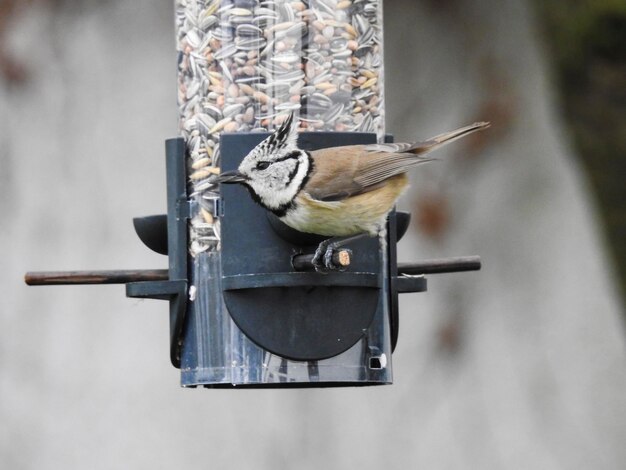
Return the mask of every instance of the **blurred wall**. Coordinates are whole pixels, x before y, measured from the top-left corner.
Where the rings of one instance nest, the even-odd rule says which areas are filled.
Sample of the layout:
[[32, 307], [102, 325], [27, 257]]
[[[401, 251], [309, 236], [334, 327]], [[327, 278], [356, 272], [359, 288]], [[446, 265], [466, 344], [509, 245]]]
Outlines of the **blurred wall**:
[[626, 2], [619, 0], [584, 0], [573, 3], [565, 0], [543, 0], [534, 2], [537, 8], [539, 22], [549, 48], [550, 64], [560, 97], [560, 106], [568, 131], [584, 164], [585, 172], [592, 184], [594, 197], [598, 200], [606, 237], [609, 241], [612, 256], [620, 273], [622, 300], [626, 294], [626, 200], [626, 186], [623, 181], [626, 170], [626, 75], [624, 69], [626, 62]]
[[555, 114], [532, 14], [522, 0], [389, 1], [385, 4], [387, 124], [398, 140], [423, 138], [480, 118], [494, 122], [491, 131], [439, 154], [440, 161], [414, 174], [412, 191], [402, 203], [415, 214], [413, 228], [400, 248], [403, 259], [480, 253], [485, 268], [479, 273], [431, 277], [428, 293], [403, 298], [400, 341], [394, 357], [395, 385], [371, 389], [260, 391], [182, 390], [168, 360], [166, 304], [125, 298], [121, 286], [28, 288], [20, 281], [25, 270], [163, 267], [166, 260], [147, 251], [135, 237], [130, 218], [165, 210], [163, 140], [176, 134], [175, 61], [171, 1], [39, 2], [12, 22], [8, 41], [28, 73], [25, 83], [0, 83], [0, 209], [3, 213], [0, 327], [0, 455], [3, 468], [177, 468], [205, 466], [220, 468], [474, 468], [620, 468], [626, 460], [626, 365], [620, 309], [585, 182]]

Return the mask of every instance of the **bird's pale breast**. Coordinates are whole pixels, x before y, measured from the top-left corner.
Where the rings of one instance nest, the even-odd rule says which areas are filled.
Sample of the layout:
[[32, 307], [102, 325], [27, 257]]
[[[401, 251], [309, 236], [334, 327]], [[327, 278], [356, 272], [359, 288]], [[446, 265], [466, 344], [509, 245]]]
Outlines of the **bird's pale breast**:
[[291, 227], [299, 231], [327, 236], [350, 236], [366, 232], [374, 236], [385, 223], [386, 215], [393, 207], [399, 197], [409, 184], [406, 174], [399, 174], [387, 180], [378, 188], [337, 201], [319, 201], [304, 192], [297, 196], [297, 203], [294, 209], [287, 212], [281, 220]]

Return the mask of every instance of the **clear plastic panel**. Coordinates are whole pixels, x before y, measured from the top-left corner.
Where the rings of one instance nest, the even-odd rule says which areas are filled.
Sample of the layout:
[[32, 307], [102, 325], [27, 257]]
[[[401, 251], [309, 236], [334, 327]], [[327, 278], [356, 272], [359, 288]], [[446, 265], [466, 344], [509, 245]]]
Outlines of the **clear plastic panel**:
[[189, 306], [181, 369], [181, 385], [186, 386], [211, 385], [279, 385], [283, 383], [306, 385], [327, 384], [386, 384], [392, 382], [390, 335], [388, 323], [388, 307], [385, 301], [387, 294], [383, 295], [371, 327], [363, 338], [349, 350], [337, 356], [319, 361], [292, 361], [272, 354], [264, 350], [251, 341], [239, 330], [230, 317], [223, 302], [220, 286], [220, 252], [207, 252], [198, 255], [195, 260], [192, 281], [198, 290], [196, 296]]
[[190, 226], [191, 283], [196, 290], [187, 312], [187, 330], [182, 361], [182, 385], [187, 386], [209, 384], [251, 384], [293, 382], [342, 382], [391, 383], [391, 373], [387, 303], [382, 299], [370, 332], [352, 348], [339, 356], [313, 363], [291, 361], [271, 355], [250, 341], [233, 323], [223, 303], [220, 282], [220, 229], [215, 209], [219, 194], [213, 180], [220, 172], [219, 135], [223, 132], [272, 131], [291, 111], [299, 120], [300, 130], [372, 132], [381, 142], [384, 136], [382, 0], [175, 0], [178, 61], [178, 95], [180, 131], [188, 147], [188, 170], [193, 210]]

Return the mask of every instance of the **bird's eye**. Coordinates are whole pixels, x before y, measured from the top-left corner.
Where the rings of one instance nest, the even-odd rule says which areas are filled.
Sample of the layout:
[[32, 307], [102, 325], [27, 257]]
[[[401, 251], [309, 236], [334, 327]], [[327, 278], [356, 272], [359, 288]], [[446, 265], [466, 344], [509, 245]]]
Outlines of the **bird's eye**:
[[263, 170], [267, 169], [270, 165], [271, 163], [266, 161], [262, 161], [262, 162], [257, 163], [256, 168], [258, 170]]

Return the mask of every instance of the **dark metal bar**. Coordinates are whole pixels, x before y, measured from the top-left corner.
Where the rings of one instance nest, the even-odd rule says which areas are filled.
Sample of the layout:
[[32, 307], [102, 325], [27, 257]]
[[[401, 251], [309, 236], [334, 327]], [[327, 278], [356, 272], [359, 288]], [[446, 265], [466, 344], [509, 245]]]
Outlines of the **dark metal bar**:
[[184, 335], [184, 327], [187, 310], [188, 258], [187, 222], [190, 217], [187, 190], [186, 159], [186, 143], [182, 137], [166, 140], [167, 211], [168, 245], [169, 277], [172, 281], [185, 281], [180, 287], [180, 294], [172, 297], [170, 303], [169, 321], [170, 325], [170, 359], [175, 368], [180, 368]]
[[414, 263], [398, 263], [398, 275], [411, 275], [434, 274], [481, 270], [481, 260], [479, 256], [466, 256], [460, 257], [437, 259], [426, 260]]
[[152, 270], [110, 270], [88, 271], [27, 272], [25, 275], [25, 283], [32, 286], [43, 285], [71, 285], [94, 284], [124, 284], [132, 282], [169, 280], [168, 269], [156, 269]]
[[[292, 259], [292, 265], [296, 271], [308, 271], [314, 269], [312, 262], [314, 255], [312, 254], [300, 254], [294, 256]], [[340, 249], [333, 252], [332, 263], [339, 269], [347, 268], [350, 264], [351, 260], [351, 250], [347, 249]]]

